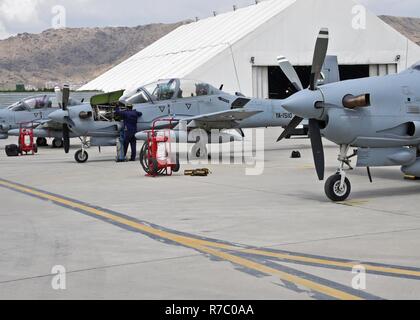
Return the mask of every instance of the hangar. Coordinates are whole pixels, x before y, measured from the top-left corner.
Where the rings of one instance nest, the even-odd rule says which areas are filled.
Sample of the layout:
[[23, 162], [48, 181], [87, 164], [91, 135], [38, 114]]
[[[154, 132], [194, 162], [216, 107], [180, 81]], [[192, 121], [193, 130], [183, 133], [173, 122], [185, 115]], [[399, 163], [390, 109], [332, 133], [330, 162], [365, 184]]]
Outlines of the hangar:
[[330, 41], [329, 54], [337, 55], [340, 67], [340, 75], [343, 80], [348, 79], [396, 73], [405, 69], [420, 59], [420, 47], [374, 15], [352, 0], [266, 0], [250, 6], [187, 24], [180, 27], [130, 58], [83, 86], [80, 90], [92, 90], [109, 91], [134, 88], [161, 79], [175, 77], [197, 79], [208, 82], [216, 86], [224, 85], [224, 90], [230, 92], [240, 92], [246, 95], [262, 98], [284, 98], [288, 96], [287, 88], [289, 84], [281, 70], [277, 67], [276, 58], [280, 55], [287, 56], [296, 69], [304, 85], [308, 84], [315, 40], [320, 28], [328, 27], [330, 31]]

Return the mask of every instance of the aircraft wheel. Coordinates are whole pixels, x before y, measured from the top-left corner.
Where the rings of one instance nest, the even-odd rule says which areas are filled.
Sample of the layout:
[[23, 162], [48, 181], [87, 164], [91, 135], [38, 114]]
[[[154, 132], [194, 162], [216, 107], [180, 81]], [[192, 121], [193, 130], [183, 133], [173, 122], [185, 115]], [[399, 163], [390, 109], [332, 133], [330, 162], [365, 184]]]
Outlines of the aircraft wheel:
[[325, 192], [328, 198], [333, 201], [335, 202], [339, 202], [344, 201], [348, 198], [351, 192], [351, 184], [350, 182], [346, 177], [345, 180], [344, 186], [341, 190], [340, 186], [341, 180], [341, 174], [337, 174], [332, 176], [326, 181], [325, 186]]
[[57, 139], [57, 138], [53, 140], [52, 144], [53, 148], [63, 148], [64, 143], [62, 139]]
[[33, 152], [34, 154], [38, 153], [38, 146], [39, 145], [35, 144], [33, 146]]
[[39, 147], [44, 147], [48, 146], [47, 139], [45, 138], [37, 138], [36, 143]]
[[149, 143], [145, 142], [140, 152], [139, 159], [140, 159], [140, 163], [143, 169], [146, 173], [149, 173], [148, 155], [148, 144]]
[[9, 145], [5, 147], [6, 155], [9, 157], [15, 157], [19, 156], [19, 147], [16, 145]]
[[87, 152], [81, 149], [75, 153], [75, 160], [79, 163], [83, 163], [87, 162], [89, 157]]

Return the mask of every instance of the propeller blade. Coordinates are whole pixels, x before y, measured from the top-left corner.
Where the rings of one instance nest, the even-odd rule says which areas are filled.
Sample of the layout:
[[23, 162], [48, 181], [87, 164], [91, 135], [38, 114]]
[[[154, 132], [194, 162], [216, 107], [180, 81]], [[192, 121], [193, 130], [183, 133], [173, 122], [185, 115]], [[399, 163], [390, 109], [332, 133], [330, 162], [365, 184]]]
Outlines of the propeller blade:
[[57, 86], [56, 86], [54, 90], [55, 92], [56, 98], [60, 108], [62, 108], [62, 102], [63, 98], [61, 89]]
[[64, 150], [66, 154], [68, 154], [70, 150], [70, 130], [67, 124], [63, 124], [63, 140]]
[[309, 131], [311, 142], [314, 159], [316, 169], [319, 180], [324, 180], [325, 168], [325, 162], [324, 151], [320, 127], [318, 121], [314, 119], [309, 119]]
[[303, 90], [303, 86], [300, 79], [296, 72], [296, 71], [292, 65], [286, 57], [281, 56], [277, 58], [278, 64], [279, 66], [283, 72], [287, 77], [292, 84], [293, 84], [297, 91], [299, 91]]
[[326, 57], [328, 49], [329, 39], [329, 33], [328, 29], [324, 28], [320, 31], [317, 39], [314, 54], [311, 72], [310, 86], [310, 90], [314, 91], [317, 89], [318, 81], [321, 75], [321, 73]]
[[288, 136], [292, 134], [293, 131], [303, 120], [304, 119], [297, 116], [295, 116], [291, 121], [277, 141], [278, 142], [282, 140]]
[[63, 87], [62, 94], [63, 99], [62, 102], [62, 109], [66, 111], [69, 103], [70, 93], [70, 89], [68, 85], [66, 85]]

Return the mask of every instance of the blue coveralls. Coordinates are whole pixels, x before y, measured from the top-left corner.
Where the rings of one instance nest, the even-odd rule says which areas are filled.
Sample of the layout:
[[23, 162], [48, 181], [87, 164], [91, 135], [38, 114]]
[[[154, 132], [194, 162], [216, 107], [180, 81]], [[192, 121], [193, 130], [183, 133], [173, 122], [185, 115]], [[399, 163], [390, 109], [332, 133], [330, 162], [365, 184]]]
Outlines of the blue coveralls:
[[131, 161], [136, 161], [136, 153], [137, 141], [135, 135], [137, 132], [137, 124], [138, 118], [142, 116], [142, 113], [134, 110], [121, 111], [118, 107], [117, 109], [116, 107], [115, 114], [123, 119], [124, 123], [124, 153], [127, 157], [128, 147], [130, 144], [131, 148]]

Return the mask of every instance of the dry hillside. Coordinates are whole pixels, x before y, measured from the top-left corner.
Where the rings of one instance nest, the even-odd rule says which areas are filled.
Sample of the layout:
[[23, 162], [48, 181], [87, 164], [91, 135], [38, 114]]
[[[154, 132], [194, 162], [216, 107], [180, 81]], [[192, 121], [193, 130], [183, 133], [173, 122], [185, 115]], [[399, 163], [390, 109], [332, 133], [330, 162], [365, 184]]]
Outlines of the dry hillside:
[[155, 24], [130, 28], [126, 27], [104, 28], [83, 28], [51, 29], [39, 34], [20, 34], [0, 42], [0, 89], [14, 89], [17, 83], [29, 84], [44, 88], [45, 82], [65, 81], [71, 83], [83, 83], [99, 75], [113, 66], [139, 51], [173, 30], [183, 23], [174, 24]]

